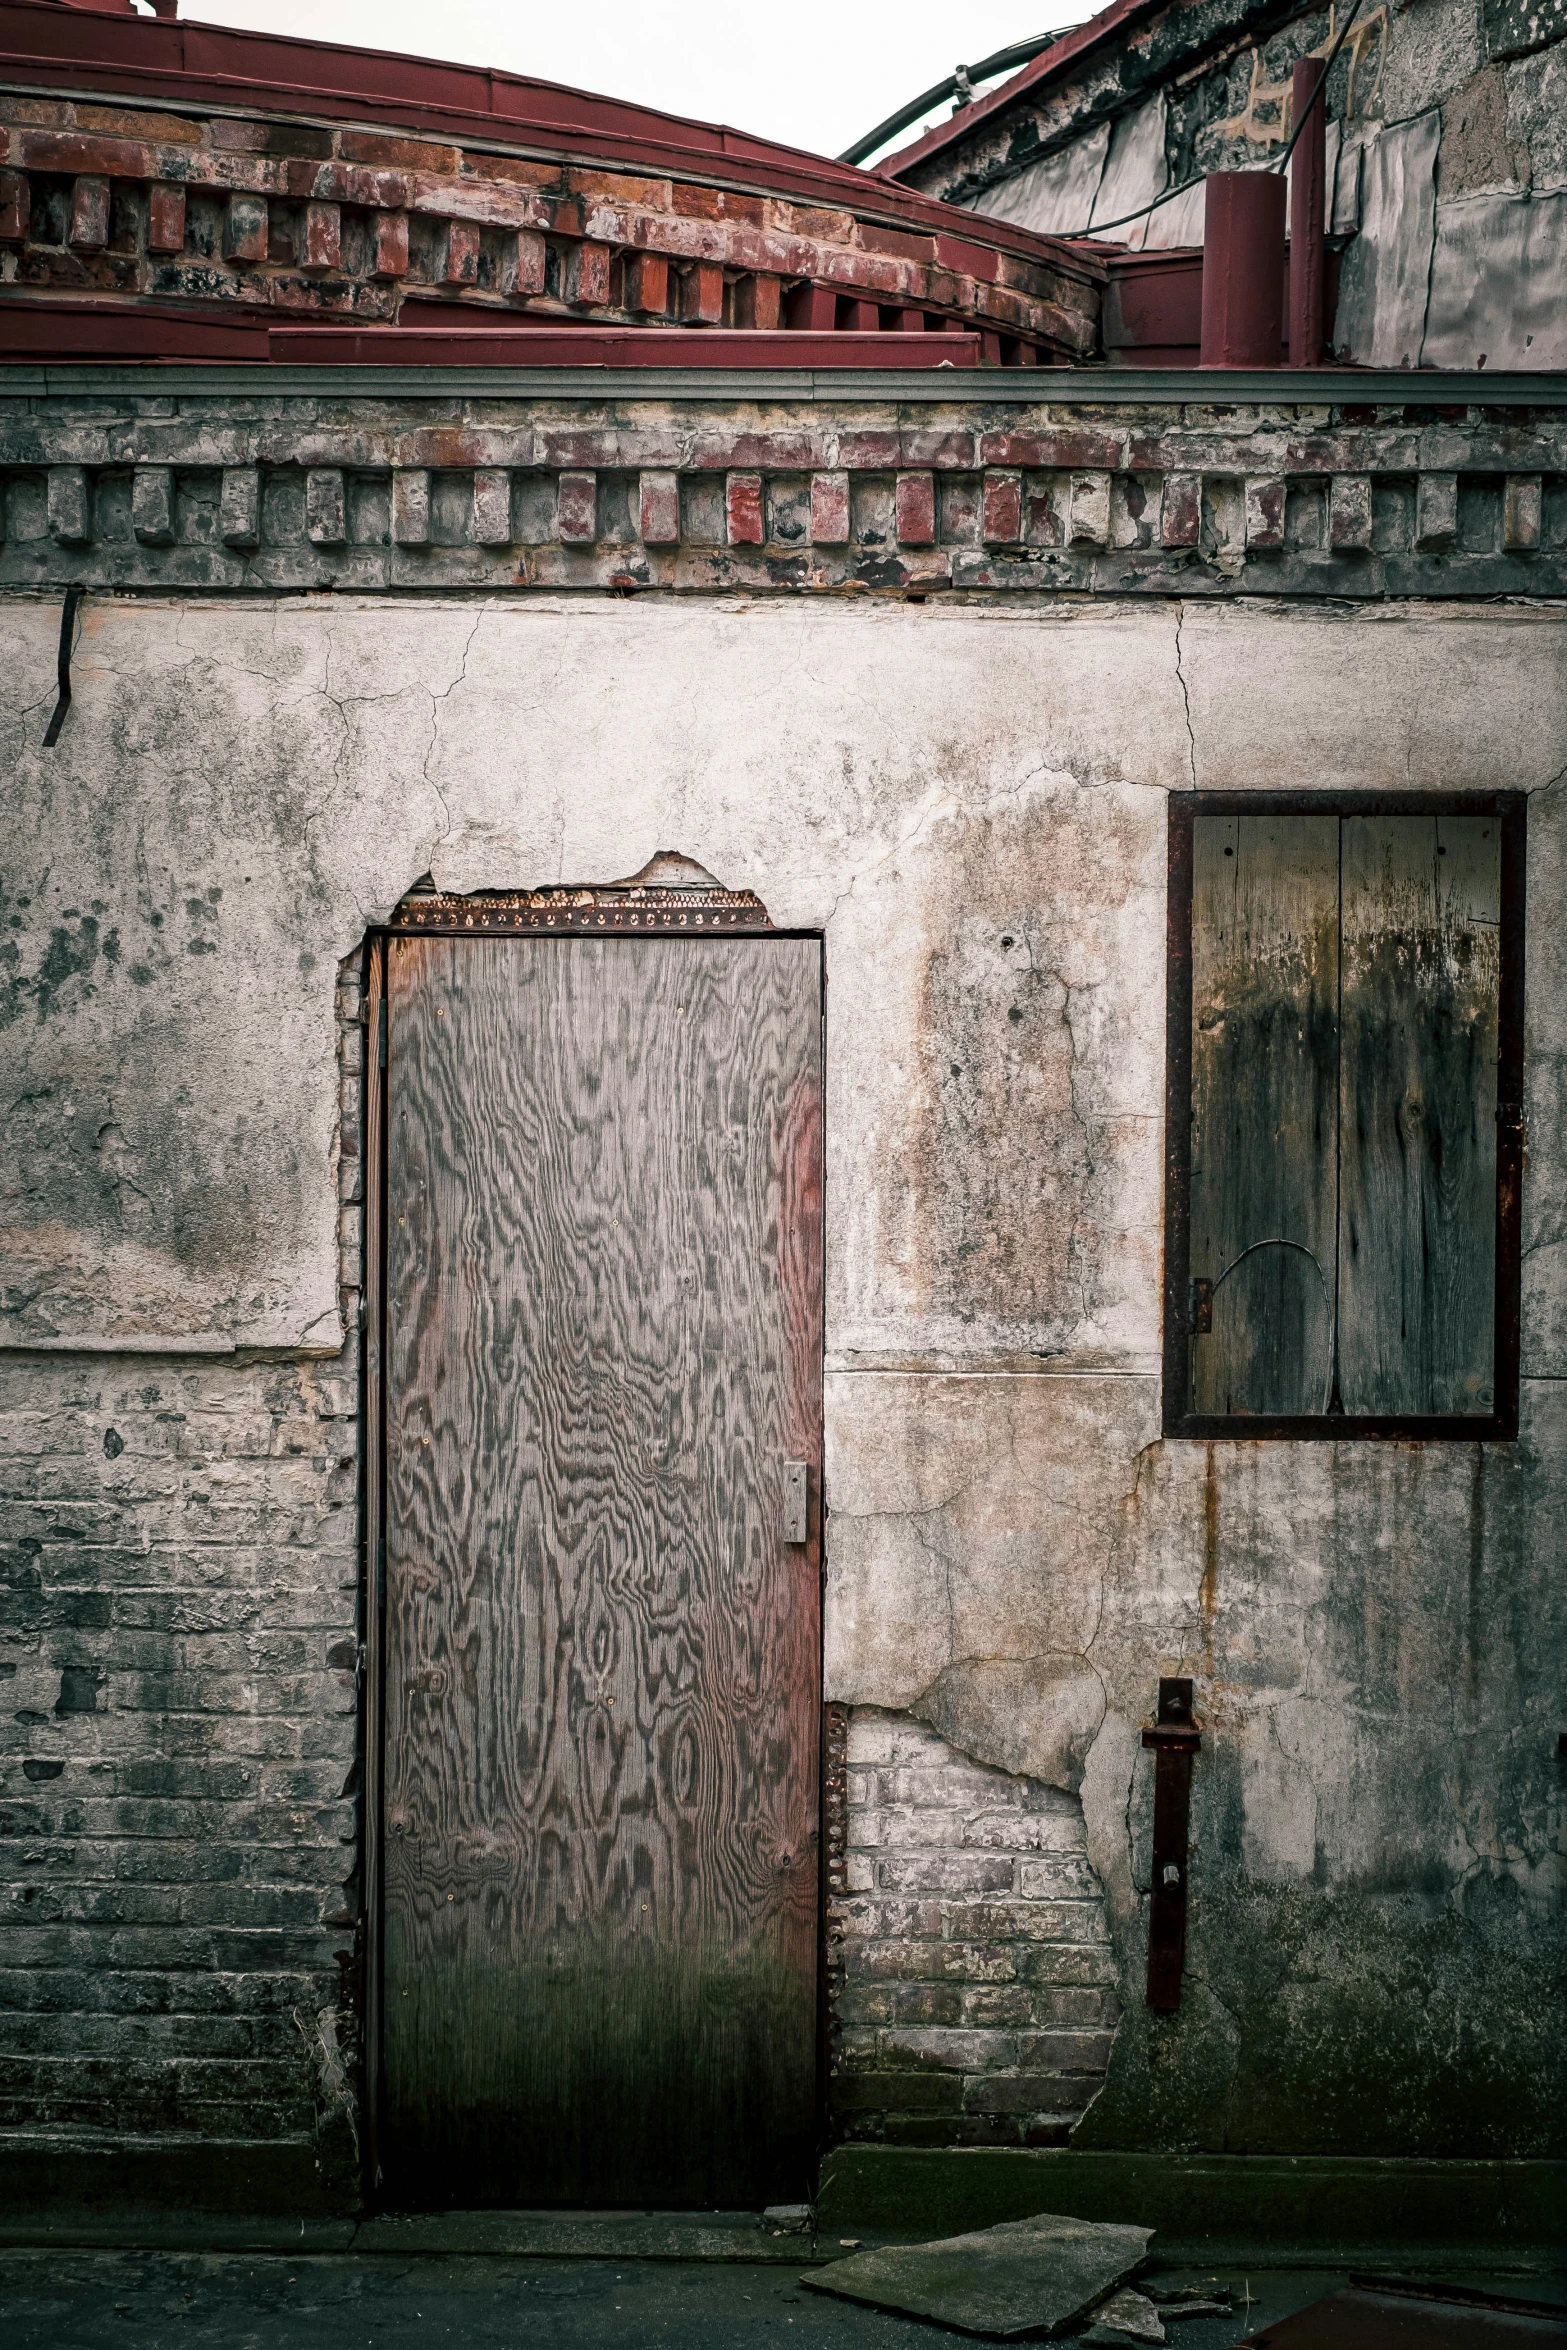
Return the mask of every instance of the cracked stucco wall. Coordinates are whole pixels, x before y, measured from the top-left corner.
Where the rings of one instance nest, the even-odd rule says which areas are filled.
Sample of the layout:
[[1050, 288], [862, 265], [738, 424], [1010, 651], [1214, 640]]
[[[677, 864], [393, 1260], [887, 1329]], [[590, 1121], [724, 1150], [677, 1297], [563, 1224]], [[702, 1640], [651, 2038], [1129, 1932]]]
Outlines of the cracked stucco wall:
[[[824, 929], [828, 970], [828, 1697], [914, 1717], [978, 1763], [1078, 1795], [1116, 1949], [1125, 2021], [1078, 2142], [1434, 2152], [1540, 2151], [1567, 2110], [1547, 2037], [1561, 1806], [1556, 1764], [1567, 1354], [1566, 613], [1524, 607], [886, 606], [319, 597], [270, 605], [88, 602], [61, 746], [35, 748], [52, 695], [58, 604], [19, 598], [5, 607], [16, 695], [0, 722], [10, 848], [4, 887], [4, 1335], [12, 1346], [337, 1349], [335, 964], [427, 867], [444, 888], [616, 878], [668, 846], [761, 893], [777, 922]], [[1163, 1096], [1165, 798], [1193, 787], [1531, 790], [1524, 1427], [1516, 1447], [1165, 1445], [1157, 1431]], [[1196, 1776], [1189, 1992], [1178, 2017], [1153, 2020], [1140, 2003], [1150, 1786], [1136, 1736], [1161, 1672], [1193, 1671], [1208, 1739]]]

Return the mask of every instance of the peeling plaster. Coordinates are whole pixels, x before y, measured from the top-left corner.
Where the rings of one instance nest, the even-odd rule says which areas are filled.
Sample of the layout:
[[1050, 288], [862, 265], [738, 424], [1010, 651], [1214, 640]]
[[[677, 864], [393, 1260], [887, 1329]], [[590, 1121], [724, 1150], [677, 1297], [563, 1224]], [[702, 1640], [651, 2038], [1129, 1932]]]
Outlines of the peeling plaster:
[[[1531, 1384], [1518, 1447], [1196, 1445], [1158, 1439], [1154, 1381], [1016, 1376], [961, 1380], [886, 1374], [832, 1382], [828, 1487], [832, 1507], [827, 1627], [828, 1696], [903, 1707], [975, 1759], [1082, 1794], [1090, 1861], [1105, 1891], [1126, 2013], [1104, 2093], [1078, 2141], [1397, 2151], [1399, 2122], [1431, 2150], [1544, 2150], [1556, 2128], [1547, 2094], [1518, 2088], [1554, 2076], [1535, 2001], [1503, 2009], [1483, 1985], [1559, 1964], [1553, 1706], [1567, 1628], [1550, 1530], [1567, 1511], [1567, 1423], [1561, 1382]], [[1139, 1735], [1163, 1672], [1193, 1673], [1206, 1742], [1195, 1773], [1188, 1993], [1176, 2018], [1153, 2017], [1142, 2003], [1153, 1772]], [[1387, 2085], [1407, 2033], [1407, 1984], [1420, 1978], [1467, 2019], [1454, 2046], [1483, 2046], [1494, 2097], [1456, 2062], [1433, 2054], [1422, 2087]], [[1281, 2113], [1266, 1994], [1283, 1982], [1314, 2060], [1340, 2076], [1326, 2106], [1300, 2069], [1300, 2110]], [[1335, 2058], [1322, 2045], [1344, 1981], [1350, 1988]]]

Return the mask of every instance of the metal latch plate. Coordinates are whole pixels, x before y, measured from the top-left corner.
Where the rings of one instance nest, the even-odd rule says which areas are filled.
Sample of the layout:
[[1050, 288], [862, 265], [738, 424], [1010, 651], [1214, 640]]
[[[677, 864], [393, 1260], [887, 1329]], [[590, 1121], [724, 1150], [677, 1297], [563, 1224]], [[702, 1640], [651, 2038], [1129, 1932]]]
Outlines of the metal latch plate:
[[789, 1544], [805, 1544], [808, 1540], [808, 1464], [801, 1460], [786, 1460], [784, 1467], [784, 1541]]

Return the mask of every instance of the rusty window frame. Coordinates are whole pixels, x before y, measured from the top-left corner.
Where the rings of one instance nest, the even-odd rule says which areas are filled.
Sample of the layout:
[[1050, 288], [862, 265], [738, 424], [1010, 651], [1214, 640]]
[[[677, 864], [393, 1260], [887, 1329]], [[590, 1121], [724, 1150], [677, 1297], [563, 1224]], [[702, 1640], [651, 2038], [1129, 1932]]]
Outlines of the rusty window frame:
[[[1524, 1005], [1527, 795], [1520, 791], [1481, 794], [1209, 791], [1170, 795], [1168, 840], [1167, 1023], [1162, 1422], [1166, 1437], [1329, 1440], [1353, 1439], [1515, 1440], [1519, 1421], [1521, 1280], [1520, 1220], [1523, 1143]], [[1205, 1414], [1188, 1410], [1190, 1189], [1192, 1086], [1192, 911], [1195, 821], [1200, 817], [1270, 814], [1488, 816], [1500, 827], [1501, 889], [1494, 1380], [1494, 1409], [1487, 1415]]]

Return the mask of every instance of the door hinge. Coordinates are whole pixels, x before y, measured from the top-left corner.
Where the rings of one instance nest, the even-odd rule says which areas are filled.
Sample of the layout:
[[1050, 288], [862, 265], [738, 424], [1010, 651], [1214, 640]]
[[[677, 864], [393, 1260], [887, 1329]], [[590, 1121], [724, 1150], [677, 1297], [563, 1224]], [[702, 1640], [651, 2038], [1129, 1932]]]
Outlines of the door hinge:
[[1212, 1334], [1214, 1282], [1209, 1278], [1196, 1278], [1189, 1283], [1188, 1311], [1189, 1329], [1194, 1336]]
[[388, 1031], [384, 1014], [378, 1026], [378, 1068], [384, 1072], [388, 1066]]

